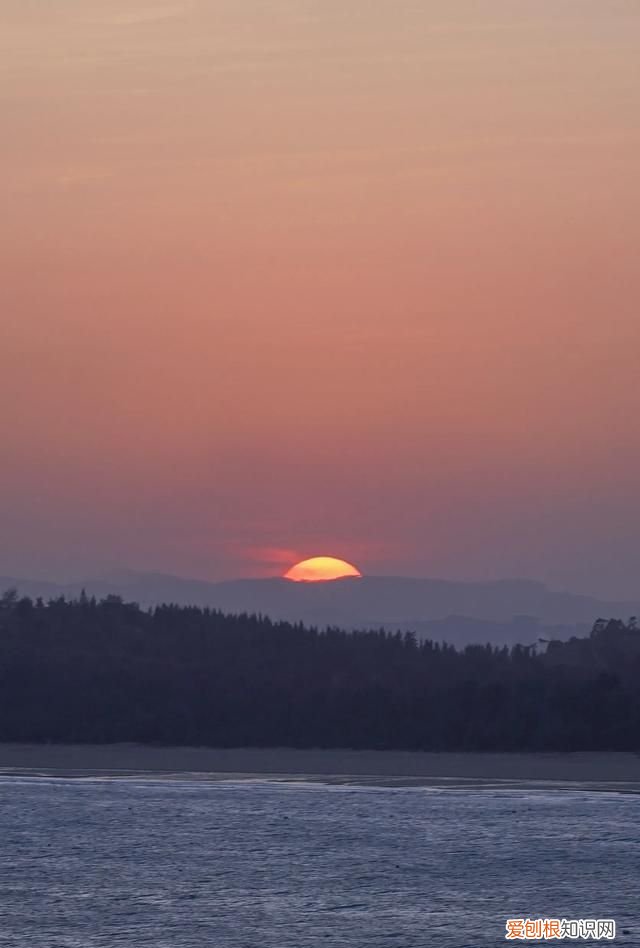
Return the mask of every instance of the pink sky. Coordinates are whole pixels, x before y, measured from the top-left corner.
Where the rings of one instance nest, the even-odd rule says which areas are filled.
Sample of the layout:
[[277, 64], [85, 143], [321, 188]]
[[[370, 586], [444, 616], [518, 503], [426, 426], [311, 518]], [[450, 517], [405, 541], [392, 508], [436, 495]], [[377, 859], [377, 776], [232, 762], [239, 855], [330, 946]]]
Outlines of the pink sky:
[[601, 594], [635, 596], [640, 578], [638, 479], [640, 440], [638, 364], [640, 337], [640, 7], [635, 0], [486, 0], [371, 0], [204, 0], [138, 3], [133, 0], [4, 0], [0, 38], [3, 223], [0, 233], [2, 360], [0, 376], [0, 572], [60, 578], [124, 566], [215, 578], [283, 572], [292, 559], [326, 553], [352, 560], [365, 572], [484, 578], [520, 575]]

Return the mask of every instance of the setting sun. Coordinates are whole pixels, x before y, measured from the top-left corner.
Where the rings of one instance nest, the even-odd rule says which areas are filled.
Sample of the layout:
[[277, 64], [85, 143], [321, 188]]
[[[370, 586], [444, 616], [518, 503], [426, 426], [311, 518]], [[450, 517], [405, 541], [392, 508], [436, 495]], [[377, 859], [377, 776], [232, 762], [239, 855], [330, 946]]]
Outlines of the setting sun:
[[361, 572], [353, 565], [341, 559], [323, 556], [308, 559], [300, 562], [287, 571], [284, 578], [294, 581], [315, 582], [333, 580], [348, 577], [362, 577]]

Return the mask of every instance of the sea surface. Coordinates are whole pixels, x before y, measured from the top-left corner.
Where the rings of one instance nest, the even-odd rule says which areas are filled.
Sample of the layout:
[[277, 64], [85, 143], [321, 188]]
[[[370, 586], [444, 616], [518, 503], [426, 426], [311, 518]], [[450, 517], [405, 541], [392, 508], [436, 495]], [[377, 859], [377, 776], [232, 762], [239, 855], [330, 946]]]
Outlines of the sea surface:
[[212, 781], [187, 776], [175, 779], [75, 779], [10, 777], [0, 778], [0, 945], [9, 948], [296, 948], [477, 948], [509, 944], [504, 939], [506, 918], [615, 918], [619, 933], [614, 944], [640, 946], [640, 797], [631, 794], [551, 790], [391, 788], [351, 785], [333, 786], [299, 780]]

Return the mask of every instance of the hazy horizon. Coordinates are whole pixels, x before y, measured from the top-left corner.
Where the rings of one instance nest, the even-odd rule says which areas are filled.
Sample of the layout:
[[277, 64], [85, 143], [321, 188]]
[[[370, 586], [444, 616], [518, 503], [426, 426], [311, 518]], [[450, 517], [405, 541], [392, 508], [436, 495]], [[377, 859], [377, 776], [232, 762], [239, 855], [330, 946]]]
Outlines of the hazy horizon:
[[3, 123], [1, 333], [0, 574], [67, 579], [121, 567], [208, 579], [272, 575], [311, 555], [331, 555], [355, 563], [364, 573], [486, 580], [517, 576], [608, 599], [634, 599], [640, 587], [639, 427], [635, 378], [640, 340], [640, 179], [637, 172], [640, 149], [640, 6], [627, 0], [530, 0], [358, 2], [351, 0], [61, 0], [53, 6], [23, 0], [4, 0], [0, 37]]
[[[19, 575], [0, 572], [0, 581], [5, 580], [4, 587], [0, 585], [0, 594], [12, 589], [10, 582], [27, 584], [24, 589], [18, 584], [17, 591], [31, 596], [40, 595], [37, 585], [58, 587], [62, 590], [74, 590], [73, 597], [83, 588], [93, 594], [102, 588], [105, 596], [108, 592], [139, 597], [149, 581], [155, 584], [152, 598], [154, 602], [169, 602], [174, 594], [172, 583], [177, 583], [179, 588], [184, 584], [184, 596], [192, 585], [228, 586], [276, 583], [286, 586], [313, 586], [364, 580], [365, 589], [380, 591], [371, 585], [381, 581], [386, 585], [396, 582], [403, 585], [389, 587], [387, 593], [398, 594], [406, 583], [408, 588], [414, 584], [432, 584], [434, 588], [454, 587], [464, 594], [474, 587], [503, 587], [506, 594], [512, 594], [519, 587], [525, 595], [529, 586], [532, 592], [537, 587], [552, 595], [592, 598], [603, 604], [626, 606], [636, 613], [640, 603], [639, 595], [610, 597], [546, 583], [542, 580], [523, 576], [506, 576], [489, 579], [466, 577], [453, 578], [439, 575], [428, 575], [372, 572], [355, 576], [343, 576], [322, 582], [312, 581], [293, 581], [279, 573], [229, 576], [219, 579], [189, 575], [180, 572], [150, 571], [115, 567], [102, 572], [59, 575]], [[460, 617], [469, 616], [473, 618], [473, 610], [461, 604], [459, 613], [454, 610], [450, 615]], [[516, 609], [511, 618], [528, 617], [529, 612]], [[231, 611], [252, 607], [240, 601]], [[496, 604], [504, 605], [497, 590]], [[408, 615], [411, 611], [411, 601], [407, 601]], [[364, 605], [369, 601], [366, 596], [361, 601]], [[594, 615], [589, 620], [598, 618]]]

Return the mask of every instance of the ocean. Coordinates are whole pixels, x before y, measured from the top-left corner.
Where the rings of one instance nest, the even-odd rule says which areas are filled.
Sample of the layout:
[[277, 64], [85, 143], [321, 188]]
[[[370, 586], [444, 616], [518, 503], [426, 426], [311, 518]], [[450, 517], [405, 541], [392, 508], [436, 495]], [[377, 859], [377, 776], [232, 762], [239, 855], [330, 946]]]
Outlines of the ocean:
[[618, 934], [614, 944], [640, 947], [640, 811], [636, 794], [556, 790], [444, 789], [321, 784], [302, 780], [212, 780], [186, 775], [174, 778], [78, 779], [11, 777], [0, 778], [0, 945], [9, 948], [359, 948], [480, 948], [504, 944], [507, 918], [616, 919]]

